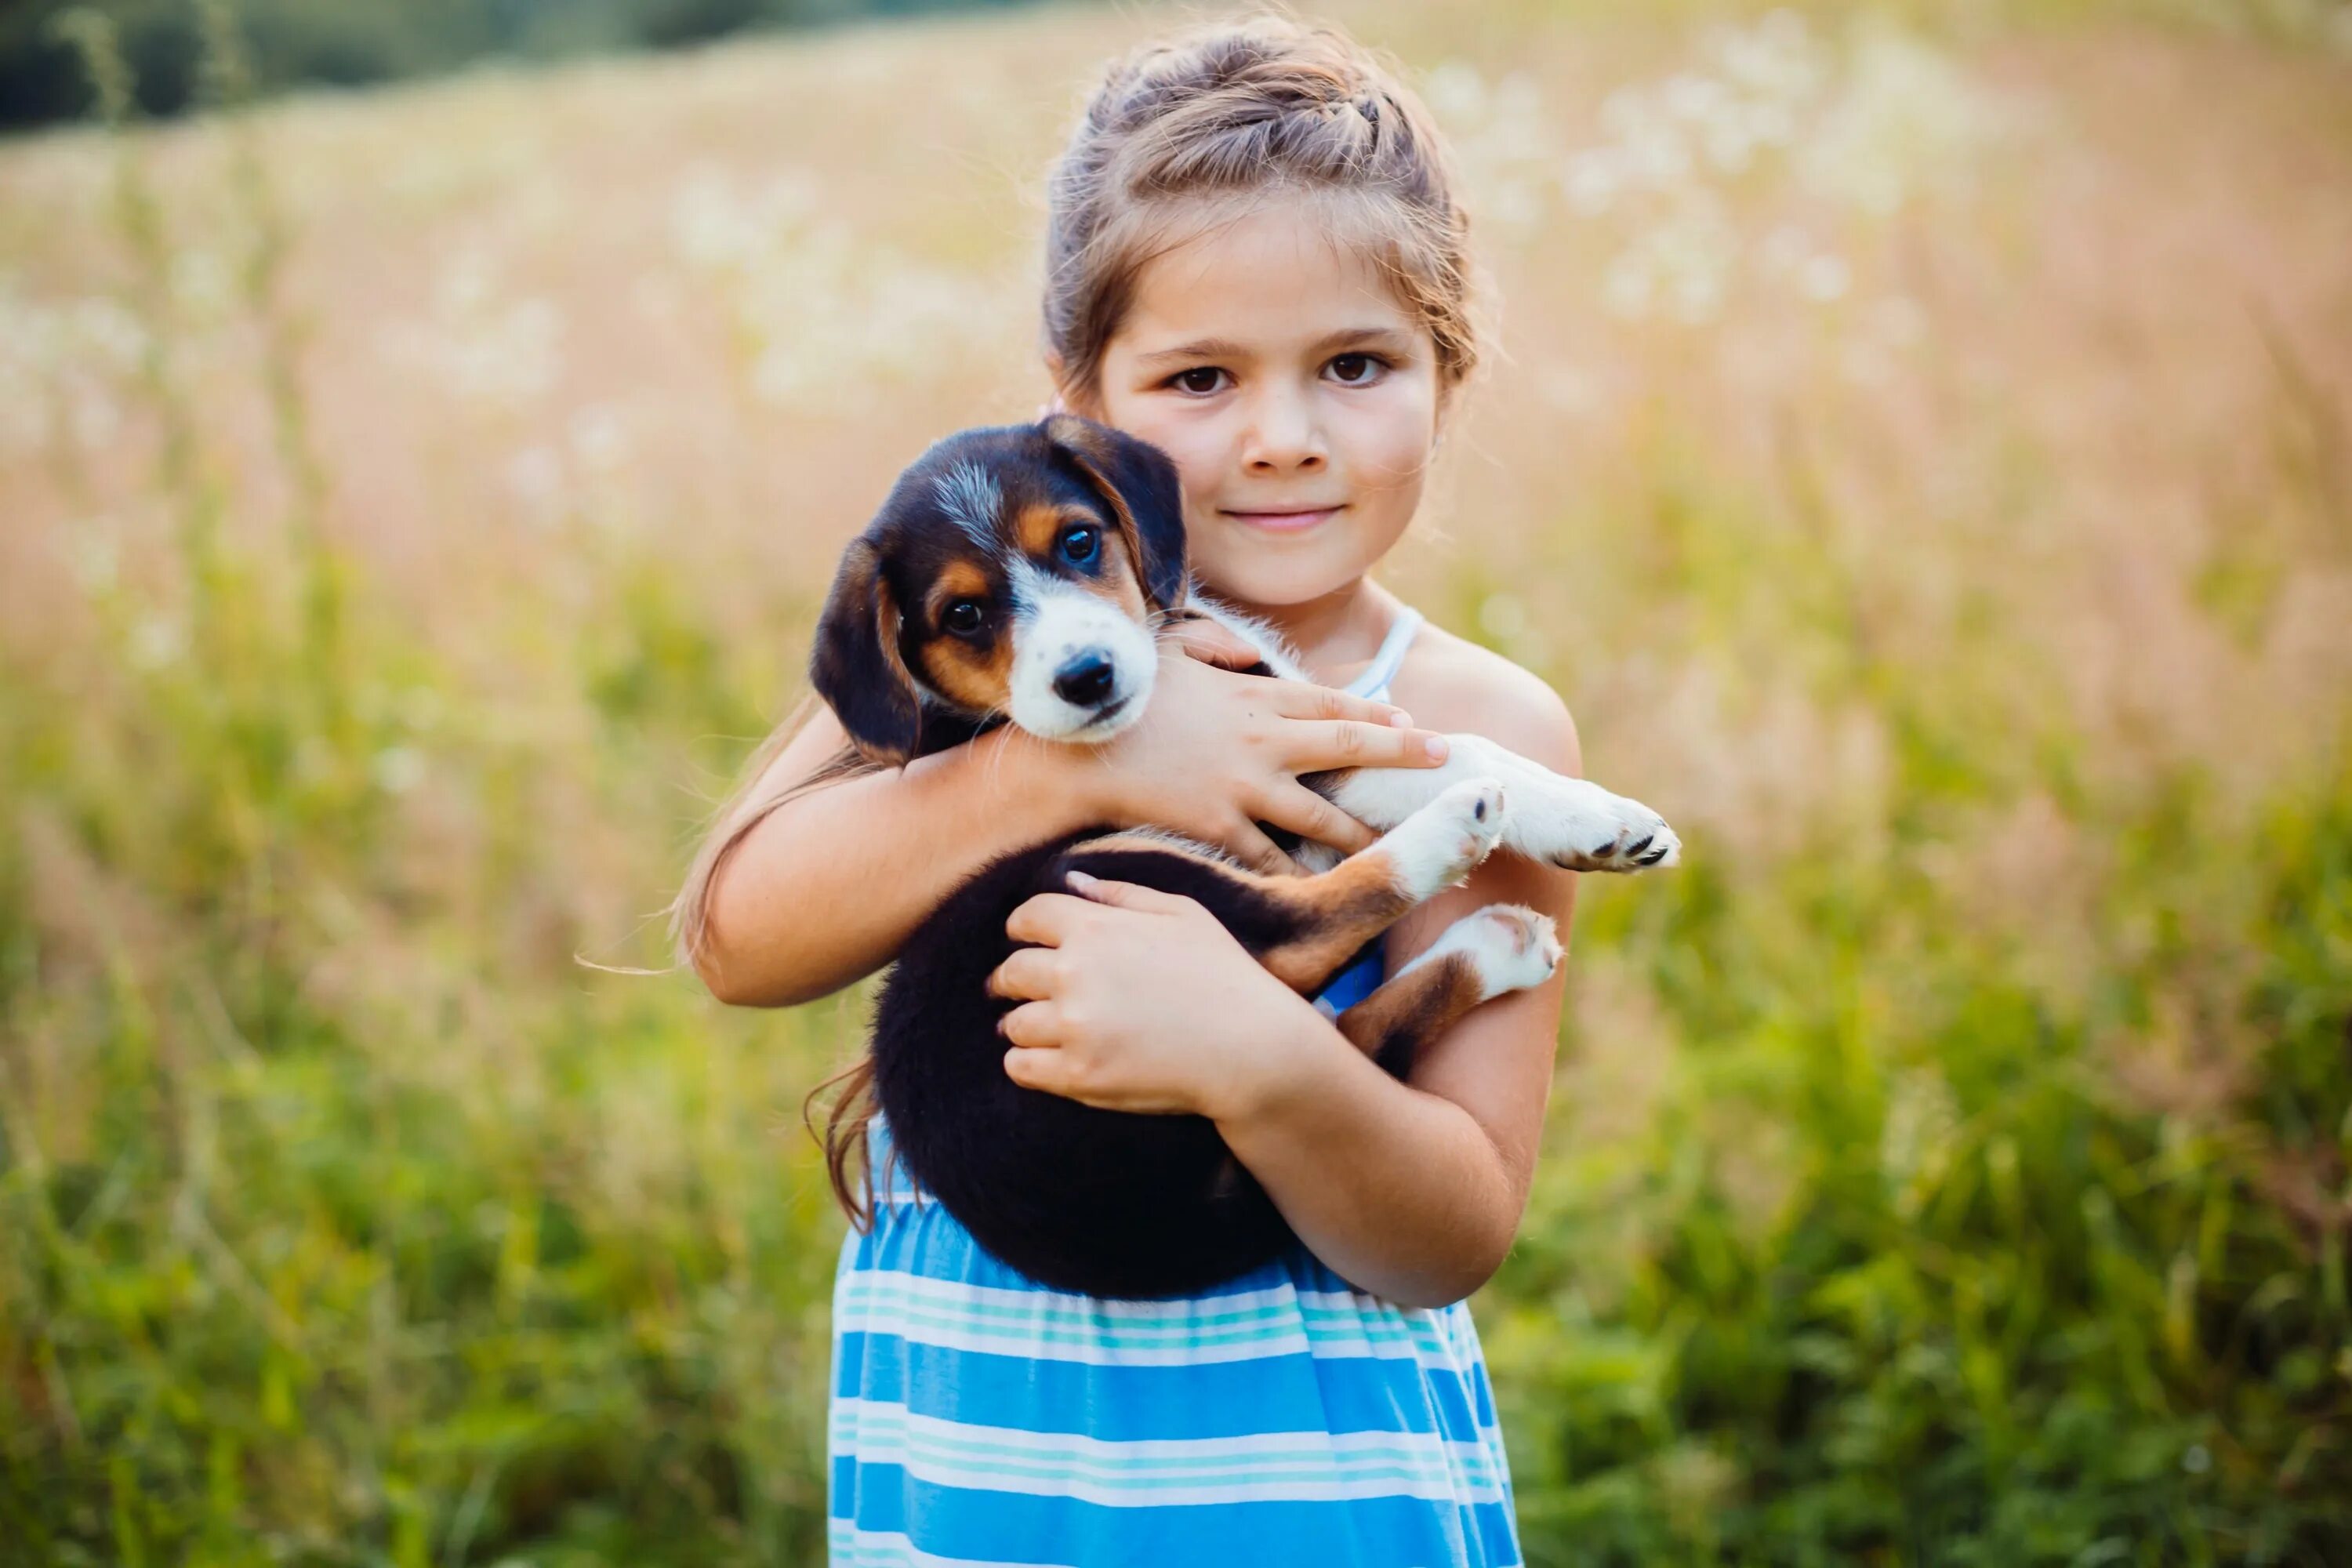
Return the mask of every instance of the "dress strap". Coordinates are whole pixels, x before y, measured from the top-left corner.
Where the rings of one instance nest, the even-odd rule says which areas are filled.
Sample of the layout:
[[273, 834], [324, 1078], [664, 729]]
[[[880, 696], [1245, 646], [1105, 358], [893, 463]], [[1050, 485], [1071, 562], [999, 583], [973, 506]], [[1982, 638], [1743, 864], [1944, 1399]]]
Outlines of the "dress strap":
[[1372, 699], [1385, 693], [1402, 663], [1407, 648], [1425, 618], [1416, 608], [1404, 605], [1369, 665], [1345, 689], [1352, 695]]

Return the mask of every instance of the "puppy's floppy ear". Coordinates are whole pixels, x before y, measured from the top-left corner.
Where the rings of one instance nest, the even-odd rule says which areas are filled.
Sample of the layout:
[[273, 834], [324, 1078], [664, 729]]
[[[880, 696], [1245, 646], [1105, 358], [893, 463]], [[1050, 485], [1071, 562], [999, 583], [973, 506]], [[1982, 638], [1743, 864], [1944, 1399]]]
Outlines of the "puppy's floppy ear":
[[1101, 495], [1118, 521], [1141, 575], [1146, 595], [1156, 609], [1173, 608], [1185, 601], [1187, 574], [1181, 479], [1173, 462], [1156, 447], [1119, 431], [1067, 413], [1046, 417], [1039, 427], [1050, 444], [1069, 458]]
[[819, 621], [810, 661], [811, 680], [860, 752], [871, 760], [901, 764], [912, 756], [920, 731], [920, 700], [913, 680], [898, 653], [899, 612], [880, 571], [880, 554], [870, 540], [861, 535], [848, 546]]

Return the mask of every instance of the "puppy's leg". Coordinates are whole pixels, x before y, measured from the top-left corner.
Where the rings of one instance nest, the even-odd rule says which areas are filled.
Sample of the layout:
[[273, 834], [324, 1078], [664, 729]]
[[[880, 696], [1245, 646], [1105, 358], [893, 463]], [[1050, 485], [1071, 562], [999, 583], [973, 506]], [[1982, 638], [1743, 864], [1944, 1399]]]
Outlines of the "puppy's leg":
[[1213, 858], [1206, 850], [1190, 849], [1181, 867], [1167, 863], [1172, 847], [1168, 839], [1147, 834], [1123, 835], [1091, 842], [1070, 853], [1066, 865], [1106, 878], [1141, 880], [1145, 876], [1122, 874], [1123, 857], [1161, 889], [1197, 896], [1213, 880], [1218, 914], [1273, 974], [1303, 994], [1313, 990], [1405, 912], [1438, 890], [1461, 881], [1494, 846], [1507, 824], [1505, 791], [1491, 779], [1463, 780], [1399, 822], [1380, 840], [1321, 875], [1270, 878]]
[[1421, 1047], [1440, 1035], [1470, 1008], [1495, 996], [1539, 984], [1550, 977], [1563, 955], [1551, 919], [1522, 906], [1493, 905], [1464, 917], [1448, 928], [1429, 949], [1336, 1020], [1343, 1035], [1399, 1077], [1408, 1070]]
[[1475, 734], [1450, 734], [1447, 762], [1430, 769], [1358, 769], [1312, 775], [1306, 781], [1340, 807], [1375, 829], [1398, 822], [1438, 793], [1464, 777], [1499, 777], [1510, 793], [1512, 809], [1500, 847], [1537, 860], [1578, 870], [1628, 871], [1675, 863], [1680, 842], [1657, 812], [1584, 780], [1568, 778]]

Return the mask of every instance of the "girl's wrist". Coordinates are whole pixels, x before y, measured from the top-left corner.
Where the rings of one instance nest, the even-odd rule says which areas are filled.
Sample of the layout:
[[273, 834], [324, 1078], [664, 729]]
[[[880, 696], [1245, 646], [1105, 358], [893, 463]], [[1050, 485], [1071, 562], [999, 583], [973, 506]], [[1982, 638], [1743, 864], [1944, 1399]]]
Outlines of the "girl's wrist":
[[1041, 808], [1054, 834], [1095, 826], [1128, 826], [1128, 819], [1120, 813], [1114, 770], [1104, 767], [1087, 747], [1035, 741], [1006, 723], [978, 738], [969, 748], [974, 777], [999, 795], [1017, 792], [1024, 800]]
[[1291, 1004], [1261, 1028], [1249, 1031], [1250, 1042], [1241, 1068], [1220, 1074], [1201, 1096], [1197, 1112], [1216, 1122], [1229, 1143], [1247, 1142], [1263, 1129], [1281, 1123], [1336, 1070], [1345, 1070], [1345, 1058], [1360, 1055], [1333, 1024], [1307, 999], [1286, 993]]

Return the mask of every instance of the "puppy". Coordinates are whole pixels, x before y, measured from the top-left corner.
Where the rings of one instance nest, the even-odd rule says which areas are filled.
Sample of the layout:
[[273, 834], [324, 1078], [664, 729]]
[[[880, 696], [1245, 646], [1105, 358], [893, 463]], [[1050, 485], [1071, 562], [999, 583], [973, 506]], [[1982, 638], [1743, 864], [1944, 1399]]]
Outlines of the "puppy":
[[[1278, 1212], [1203, 1118], [1108, 1112], [1013, 1084], [995, 1023], [1013, 1004], [988, 995], [985, 980], [1013, 949], [1004, 922], [1021, 903], [1080, 871], [1195, 898], [1284, 984], [1311, 994], [1418, 901], [1461, 879], [1496, 846], [1574, 869], [1621, 871], [1672, 863], [1679, 844], [1657, 814], [1591, 784], [1559, 775], [1475, 736], [1454, 735], [1445, 764], [1428, 770], [1349, 770], [1311, 776], [1309, 784], [1385, 837], [1346, 859], [1318, 844], [1297, 847], [1309, 877], [1266, 877], [1234, 865], [1218, 851], [1163, 833], [1090, 829], [1003, 856], [959, 888], [910, 939], [881, 988], [873, 1030], [875, 1085], [898, 1160], [988, 1250], [1043, 1284], [1108, 1298], [1157, 1298], [1204, 1289], [1271, 1259], [1292, 1237]], [[970, 430], [938, 442], [900, 476], [872, 523], [848, 546], [821, 618], [810, 665], [813, 682], [866, 759], [899, 764], [1009, 722], [1046, 742], [1099, 743], [1140, 716], [1158, 671], [1157, 630], [1181, 616], [1207, 615], [1261, 651], [1261, 674], [1303, 679], [1294, 658], [1268, 630], [1194, 594], [1187, 575], [1180, 482], [1171, 459], [1148, 444], [1072, 416], [1055, 416], [1037, 425]], [[1408, 1071], [1417, 1048], [1480, 1001], [1547, 980], [1561, 956], [1550, 922], [1534, 910], [1496, 905], [1457, 921], [1426, 952], [1337, 1018], [1341, 1032], [1393, 1074]]]

